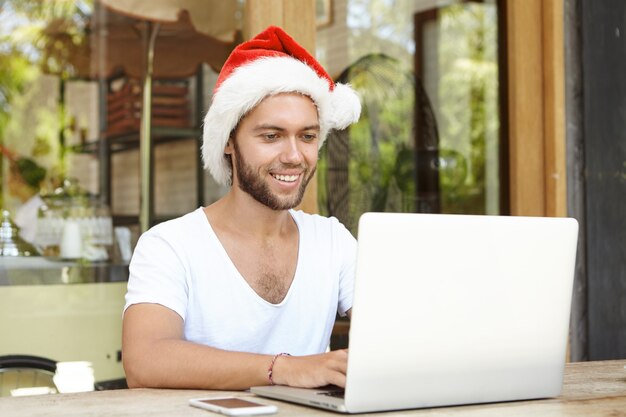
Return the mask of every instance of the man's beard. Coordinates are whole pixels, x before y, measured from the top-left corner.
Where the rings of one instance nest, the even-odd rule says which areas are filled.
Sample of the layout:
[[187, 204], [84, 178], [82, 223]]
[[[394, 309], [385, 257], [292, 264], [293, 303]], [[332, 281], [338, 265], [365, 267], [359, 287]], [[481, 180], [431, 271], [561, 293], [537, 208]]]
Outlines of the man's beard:
[[[255, 200], [273, 210], [287, 210], [295, 207], [300, 204], [304, 196], [305, 190], [315, 171], [315, 168], [311, 171], [304, 169], [302, 175], [304, 176], [300, 186], [296, 194], [292, 197], [281, 198], [272, 192], [267, 182], [259, 175], [255, 172], [253, 168], [244, 161], [238, 148], [236, 141], [234, 141], [236, 172], [239, 188], [254, 198]], [[288, 167], [293, 168], [293, 166]]]

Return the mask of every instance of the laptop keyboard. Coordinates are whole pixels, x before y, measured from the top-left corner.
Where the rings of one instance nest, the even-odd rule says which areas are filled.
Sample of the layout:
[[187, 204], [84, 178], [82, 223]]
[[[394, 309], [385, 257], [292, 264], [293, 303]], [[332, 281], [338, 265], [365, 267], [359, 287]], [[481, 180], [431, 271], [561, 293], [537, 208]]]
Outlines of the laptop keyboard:
[[318, 395], [322, 395], [330, 397], [339, 398], [344, 398], [345, 391], [343, 388], [336, 386], [332, 385], [330, 386], [324, 387], [322, 388], [326, 390], [317, 393]]

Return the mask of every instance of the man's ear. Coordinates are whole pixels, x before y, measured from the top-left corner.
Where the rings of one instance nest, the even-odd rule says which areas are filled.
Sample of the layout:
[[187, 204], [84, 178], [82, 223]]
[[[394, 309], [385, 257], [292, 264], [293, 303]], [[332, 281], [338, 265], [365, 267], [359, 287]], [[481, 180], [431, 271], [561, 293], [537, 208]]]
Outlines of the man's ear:
[[231, 155], [233, 152], [234, 147], [233, 146], [233, 139], [231, 138], [229, 138], [226, 145], [224, 149], [224, 154], [229, 155]]

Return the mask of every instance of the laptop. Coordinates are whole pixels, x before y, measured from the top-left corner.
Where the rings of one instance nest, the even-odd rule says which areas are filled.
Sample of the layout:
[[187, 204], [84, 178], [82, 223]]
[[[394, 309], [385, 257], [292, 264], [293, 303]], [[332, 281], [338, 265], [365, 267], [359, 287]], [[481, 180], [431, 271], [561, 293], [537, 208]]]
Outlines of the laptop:
[[388, 213], [365, 213], [359, 221], [356, 275], [350, 334], [346, 387], [342, 398], [336, 398], [336, 390], [295, 388], [282, 386], [253, 387], [251, 391], [258, 395], [348, 413], [369, 412], [556, 397], [561, 392], [566, 353], [578, 230], [578, 223], [573, 219], [494, 216]]

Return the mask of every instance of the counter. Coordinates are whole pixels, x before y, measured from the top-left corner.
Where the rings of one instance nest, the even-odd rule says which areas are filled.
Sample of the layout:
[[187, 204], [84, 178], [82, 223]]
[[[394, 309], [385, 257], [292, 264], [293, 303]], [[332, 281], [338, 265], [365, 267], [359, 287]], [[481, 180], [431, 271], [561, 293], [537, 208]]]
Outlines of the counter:
[[42, 257], [0, 257], [0, 286], [23, 285], [56, 285], [90, 283], [123, 282], [128, 282], [128, 264], [114, 264], [103, 262], [84, 263], [78, 262], [57, 261]]
[[68, 262], [59, 262], [43, 258], [0, 258], [0, 355], [21, 354], [41, 356], [57, 361], [92, 361], [96, 381], [103, 381], [125, 377], [121, 362], [121, 322], [128, 275], [128, 266], [103, 263], [84, 264]]

